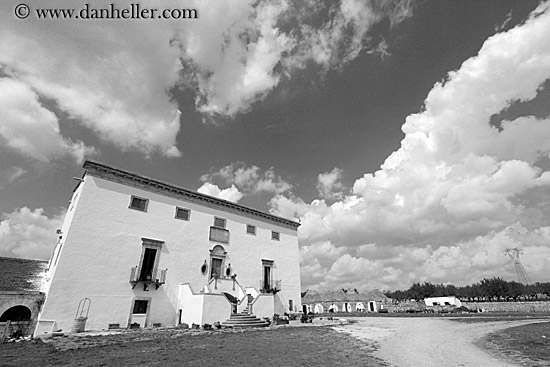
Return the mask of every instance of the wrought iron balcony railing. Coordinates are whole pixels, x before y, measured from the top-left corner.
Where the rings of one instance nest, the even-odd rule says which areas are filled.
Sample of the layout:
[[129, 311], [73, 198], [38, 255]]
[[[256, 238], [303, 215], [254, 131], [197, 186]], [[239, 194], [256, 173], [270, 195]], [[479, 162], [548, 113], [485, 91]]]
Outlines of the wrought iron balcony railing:
[[281, 286], [281, 280], [276, 280], [268, 282], [267, 283], [263, 280], [261, 280], [260, 283], [260, 292], [263, 293], [271, 293], [275, 294], [280, 291], [281, 291], [282, 287]]
[[144, 290], [147, 291], [150, 284], [154, 284], [157, 290], [162, 284], [165, 284], [166, 276], [167, 269], [154, 269], [151, 273], [143, 275], [138, 272], [139, 268], [140, 267], [136, 266], [131, 269], [130, 279], [129, 281], [132, 286], [132, 290], [139, 282], [143, 282]]

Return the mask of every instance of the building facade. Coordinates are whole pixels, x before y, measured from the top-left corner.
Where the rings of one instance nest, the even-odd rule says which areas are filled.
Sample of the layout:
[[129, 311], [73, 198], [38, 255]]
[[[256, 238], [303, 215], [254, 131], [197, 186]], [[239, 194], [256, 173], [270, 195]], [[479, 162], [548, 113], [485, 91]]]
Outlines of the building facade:
[[199, 324], [223, 322], [233, 313], [249, 310], [258, 317], [270, 317], [274, 314], [300, 310], [300, 278], [297, 233], [298, 223], [220, 199], [205, 195], [97, 162], [86, 161], [83, 166], [86, 170], [75, 189], [60, 233], [60, 237], [50, 261], [44, 288], [46, 296], [35, 334], [56, 330], [70, 330], [78, 319], [85, 318], [86, 329], [105, 329], [112, 323], [124, 327], [134, 324], [144, 327], [155, 325]]
[[387, 308], [388, 299], [381, 291], [375, 290], [341, 289], [341, 290], [317, 292], [318, 291], [306, 291], [302, 298], [302, 309], [304, 313], [331, 313], [370, 312], [378, 312], [380, 309]]

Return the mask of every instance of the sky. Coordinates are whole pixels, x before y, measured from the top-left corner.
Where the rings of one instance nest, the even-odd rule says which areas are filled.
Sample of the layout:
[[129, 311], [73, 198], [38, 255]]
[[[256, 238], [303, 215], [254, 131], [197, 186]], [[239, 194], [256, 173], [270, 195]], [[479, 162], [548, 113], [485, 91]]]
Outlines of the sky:
[[[517, 280], [513, 262], [502, 253], [509, 248], [522, 248], [521, 261], [532, 281], [550, 282], [550, 3], [534, 1], [360, 0], [320, 1], [265, 0], [139, 1], [142, 8], [197, 9], [197, 19], [38, 19], [36, 8], [85, 8], [85, 1], [26, 1], [31, 13], [25, 20], [14, 16], [20, 0], [0, 2], [0, 256], [49, 259], [77, 177], [83, 174], [82, 161], [91, 159], [301, 222], [298, 232], [302, 289], [327, 290], [345, 288], [394, 290], [407, 288], [414, 282], [468, 285], [490, 277]], [[116, 1], [117, 8], [129, 7], [130, 1]], [[109, 2], [95, 1], [93, 7], [109, 7]]]

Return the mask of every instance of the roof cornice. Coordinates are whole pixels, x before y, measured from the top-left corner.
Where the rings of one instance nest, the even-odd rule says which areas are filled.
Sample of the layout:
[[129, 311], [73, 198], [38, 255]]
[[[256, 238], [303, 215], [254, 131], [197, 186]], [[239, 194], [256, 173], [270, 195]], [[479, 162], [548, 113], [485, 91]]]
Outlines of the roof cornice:
[[91, 160], [86, 160], [83, 164], [83, 168], [86, 169], [86, 174], [129, 186], [139, 187], [139, 188], [172, 197], [196, 203], [201, 205], [246, 215], [253, 218], [276, 223], [276, 224], [296, 230], [300, 223], [284, 218], [270, 214], [225, 200], [196, 192], [151, 178], [102, 163]]

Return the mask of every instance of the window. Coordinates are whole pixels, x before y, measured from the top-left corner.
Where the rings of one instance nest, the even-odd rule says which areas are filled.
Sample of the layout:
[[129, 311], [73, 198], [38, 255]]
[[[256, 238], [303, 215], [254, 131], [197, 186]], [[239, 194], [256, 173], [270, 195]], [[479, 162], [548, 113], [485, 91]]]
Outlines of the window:
[[162, 248], [163, 243], [164, 242], [150, 239], [142, 238], [142, 251], [140, 264], [138, 272], [138, 281], [154, 281], [158, 278], [157, 269], [161, 247]]
[[182, 220], [189, 221], [190, 215], [190, 211], [191, 210], [178, 207], [176, 207], [176, 211], [175, 216], [176, 219], [180, 219]]
[[129, 208], [142, 211], [147, 211], [148, 201], [148, 199], [140, 198], [135, 196], [131, 196], [131, 199]]
[[273, 240], [277, 240], [277, 242], [280, 238], [280, 233], [275, 231], [272, 231], [272, 234], [271, 239]]
[[252, 225], [247, 225], [246, 228], [246, 232], [247, 234], [256, 235], [256, 227]]
[[148, 300], [135, 300], [134, 303], [133, 312], [131, 313], [136, 314], [146, 314], [147, 312]]
[[226, 223], [226, 219], [217, 217], [215, 217], [214, 220], [214, 227], [225, 229]]

